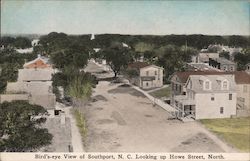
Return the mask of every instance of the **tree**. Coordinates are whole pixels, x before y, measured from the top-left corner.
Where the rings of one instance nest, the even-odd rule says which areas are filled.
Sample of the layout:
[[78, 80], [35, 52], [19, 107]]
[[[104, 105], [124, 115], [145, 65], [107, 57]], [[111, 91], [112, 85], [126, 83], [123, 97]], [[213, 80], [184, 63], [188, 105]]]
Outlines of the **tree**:
[[132, 51], [131, 51], [127, 48], [122, 46], [122, 44], [118, 43], [113, 43], [111, 46], [100, 51], [100, 53], [102, 56], [107, 62], [108, 63], [115, 74], [114, 78], [115, 77], [116, 78], [122, 68], [127, 68], [125, 67], [129, 64], [128, 63], [133, 61], [132, 55]]
[[245, 65], [250, 62], [250, 48], [247, 48], [243, 50], [242, 53], [238, 53], [234, 56], [234, 60], [237, 64], [238, 71], [239, 70], [245, 70]]
[[32, 47], [31, 42], [28, 38], [24, 37], [18, 37], [15, 39], [14, 46], [17, 48], [23, 48], [21, 49]]
[[0, 104], [0, 151], [20, 152], [27, 151], [33, 151], [50, 144], [52, 139], [52, 135], [45, 128], [41, 128], [41, 124], [45, 122], [46, 120], [44, 116], [47, 112], [42, 106], [29, 104], [27, 101], [14, 101], [10, 102], [4, 102]]
[[89, 51], [83, 49], [75, 48], [72, 47], [72, 48], [67, 49], [55, 52], [51, 54], [51, 59], [56, 68], [62, 69], [63, 68], [67, 66], [72, 66], [76, 68], [83, 68], [87, 63], [89, 56]]
[[176, 71], [180, 71], [184, 69], [184, 60], [182, 52], [180, 48], [176, 46], [172, 45], [169, 45], [161, 47], [156, 51], [158, 58], [157, 64], [163, 67], [165, 71], [164, 72], [166, 77], [169, 77], [172, 73]]
[[223, 57], [229, 60], [230, 58], [229, 52], [223, 51], [219, 53], [219, 57]]

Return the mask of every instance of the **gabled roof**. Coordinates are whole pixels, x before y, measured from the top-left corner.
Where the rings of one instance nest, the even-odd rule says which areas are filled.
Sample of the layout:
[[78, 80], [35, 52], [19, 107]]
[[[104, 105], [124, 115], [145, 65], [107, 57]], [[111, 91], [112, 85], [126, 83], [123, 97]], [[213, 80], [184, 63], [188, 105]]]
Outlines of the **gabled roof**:
[[248, 74], [244, 71], [225, 72], [209, 71], [187, 71], [183, 72], [177, 72], [173, 74], [176, 75], [179, 79], [181, 82], [182, 83], [186, 83], [188, 79], [189, 76], [192, 75], [224, 75], [233, 74], [235, 76], [235, 80], [236, 84], [250, 84], [250, 75]]
[[129, 69], [130, 68], [134, 68], [138, 69], [143, 68], [150, 65], [151, 64], [149, 64], [145, 62], [133, 62], [135, 63], [128, 64]]
[[24, 64], [23, 67], [25, 67], [29, 65], [34, 63], [39, 60], [43, 61], [44, 64], [51, 64], [49, 60], [49, 58], [41, 56], [38, 56], [37, 58]]
[[145, 62], [133, 62], [135, 63], [128, 64], [128, 68], [134, 68], [138, 70], [143, 68], [152, 67], [159, 68], [163, 69], [164, 68], [151, 64], [149, 64]]
[[179, 79], [181, 82], [182, 83], [186, 83], [186, 80], [187, 82], [189, 76], [192, 75], [216, 75], [231, 74], [227, 72], [210, 71], [185, 71], [183, 72], [176, 72], [172, 75], [176, 75]]

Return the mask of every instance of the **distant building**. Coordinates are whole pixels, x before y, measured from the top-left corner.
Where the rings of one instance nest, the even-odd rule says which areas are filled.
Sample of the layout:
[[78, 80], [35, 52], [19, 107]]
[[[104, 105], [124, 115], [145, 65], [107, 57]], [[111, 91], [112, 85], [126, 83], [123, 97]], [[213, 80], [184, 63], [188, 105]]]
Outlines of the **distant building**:
[[95, 39], [95, 35], [93, 34], [91, 34], [91, 36], [90, 40], [94, 40]]
[[31, 69], [32, 67], [32, 69], [39, 68], [52, 68], [52, 64], [50, 62], [49, 58], [38, 55], [39, 56], [35, 59], [31, 61], [24, 64], [23, 67], [23, 68], [27, 69]]
[[236, 96], [234, 74], [224, 74], [216, 75], [218, 74], [210, 75], [213, 73], [207, 74], [204, 72], [199, 75], [189, 75], [187, 82], [185, 84], [185, 88], [186, 90], [185, 95], [174, 95], [171, 102], [172, 106], [179, 110], [179, 117], [190, 117], [196, 119], [203, 119], [224, 118], [228, 118], [236, 114]]
[[142, 88], [143, 89], [149, 89], [153, 88], [162, 87], [163, 85], [163, 68], [155, 65], [150, 65], [144, 62], [136, 62], [128, 65], [128, 69], [133, 69], [138, 72], [138, 76], [137, 76], [130, 80], [131, 82], [132, 83]]
[[33, 51], [33, 47], [29, 48], [21, 49], [15, 49], [15, 51], [21, 54], [30, 53], [34, 52]]
[[6, 94], [0, 96], [0, 102], [6, 101], [19, 100], [26, 100], [33, 104], [37, 104], [42, 106], [46, 108], [47, 109], [53, 109], [55, 108], [56, 98], [52, 90], [52, 74], [54, 74], [54, 70], [50, 67], [52, 66], [46, 66], [49, 65], [40, 58], [42, 57], [39, 57], [34, 60], [24, 64], [24, 69], [19, 69], [18, 72], [18, 78], [17, 82], [8, 82], [6, 89]]
[[186, 66], [188, 71], [222, 71], [218, 69], [208, 65], [207, 63], [187, 63], [187, 64]]
[[[197, 55], [196, 62], [197, 63], [209, 63], [209, 58], [211, 58], [215, 59], [219, 58], [219, 53], [200, 53]], [[193, 59], [195, 59], [194, 57]]]
[[33, 47], [38, 45], [39, 43], [39, 39], [34, 39], [34, 41], [33, 39], [31, 43]]
[[209, 58], [209, 65], [215, 68], [225, 71], [229, 71], [231, 72], [236, 70], [236, 63], [235, 63], [224, 58]]

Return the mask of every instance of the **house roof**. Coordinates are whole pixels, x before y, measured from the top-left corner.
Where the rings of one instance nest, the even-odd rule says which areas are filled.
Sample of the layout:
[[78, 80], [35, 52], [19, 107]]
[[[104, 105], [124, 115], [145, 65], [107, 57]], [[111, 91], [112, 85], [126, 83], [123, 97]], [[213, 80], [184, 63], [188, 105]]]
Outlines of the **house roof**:
[[130, 68], [134, 68], [138, 69], [143, 68], [150, 65], [151, 64], [149, 64], [145, 62], [133, 62], [135, 63], [128, 64], [129, 69]]
[[235, 76], [236, 85], [237, 84], [250, 84], [250, 75], [248, 74], [244, 71], [234, 71], [236, 72], [232, 72]]
[[49, 60], [49, 58], [43, 56], [37, 55], [39, 56], [35, 59], [24, 64], [23, 67], [25, 67], [29, 65], [34, 63], [39, 60], [43, 61], [45, 64], [51, 64]]
[[218, 63], [225, 64], [230, 64], [234, 65], [235, 63], [231, 61], [221, 57], [220, 58], [212, 59], [214, 60], [218, 62]]
[[235, 80], [236, 84], [250, 84], [250, 75], [248, 74], [244, 71], [225, 72], [209, 71], [187, 71], [183, 72], [177, 72], [173, 75], [178, 75], [176, 76], [180, 79], [181, 83], [186, 83], [188, 79], [189, 76], [192, 75], [226, 75], [231, 74], [235, 75]]
[[[224, 73], [223, 76], [219, 76], [221, 77], [221, 80], [225, 80], [229, 82], [229, 87], [226, 89], [221, 89], [221, 84], [222, 83], [218, 82], [218, 76], [216, 75], [190, 75], [188, 82], [192, 81], [193, 86], [190, 86], [191, 90], [196, 91], [194, 92], [205, 93], [211, 93], [211, 90], [214, 93], [220, 92], [218, 93], [230, 91], [235, 91], [235, 83], [234, 79], [233, 74], [229, 75]], [[205, 81], [209, 81], [211, 85], [210, 88], [210, 90], [204, 90], [203, 87], [203, 82]]]
[[151, 64], [149, 64], [145, 62], [133, 62], [135, 63], [128, 64], [128, 68], [134, 68], [139, 70], [140, 69], [150, 67], [161, 68], [162, 69], [164, 68]]
[[229, 73], [214, 71], [186, 71], [184, 72], [177, 72], [173, 74], [178, 76], [177, 77], [180, 79], [181, 83], [186, 83], [186, 80], [187, 82], [189, 76], [192, 75], [218, 75], [229, 74]]

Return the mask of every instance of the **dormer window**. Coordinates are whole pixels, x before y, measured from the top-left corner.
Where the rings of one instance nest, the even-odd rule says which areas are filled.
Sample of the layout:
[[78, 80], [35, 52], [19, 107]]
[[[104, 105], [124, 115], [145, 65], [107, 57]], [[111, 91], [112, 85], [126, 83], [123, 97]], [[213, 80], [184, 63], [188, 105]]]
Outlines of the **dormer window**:
[[208, 81], [203, 82], [205, 83], [205, 88], [203, 89], [207, 90], [210, 90], [210, 82]]
[[229, 84], [227, 80], [223, 80], [225, 81], [222, 81], [222, 88], [221, 86], [222, 90], [228, 90]]

